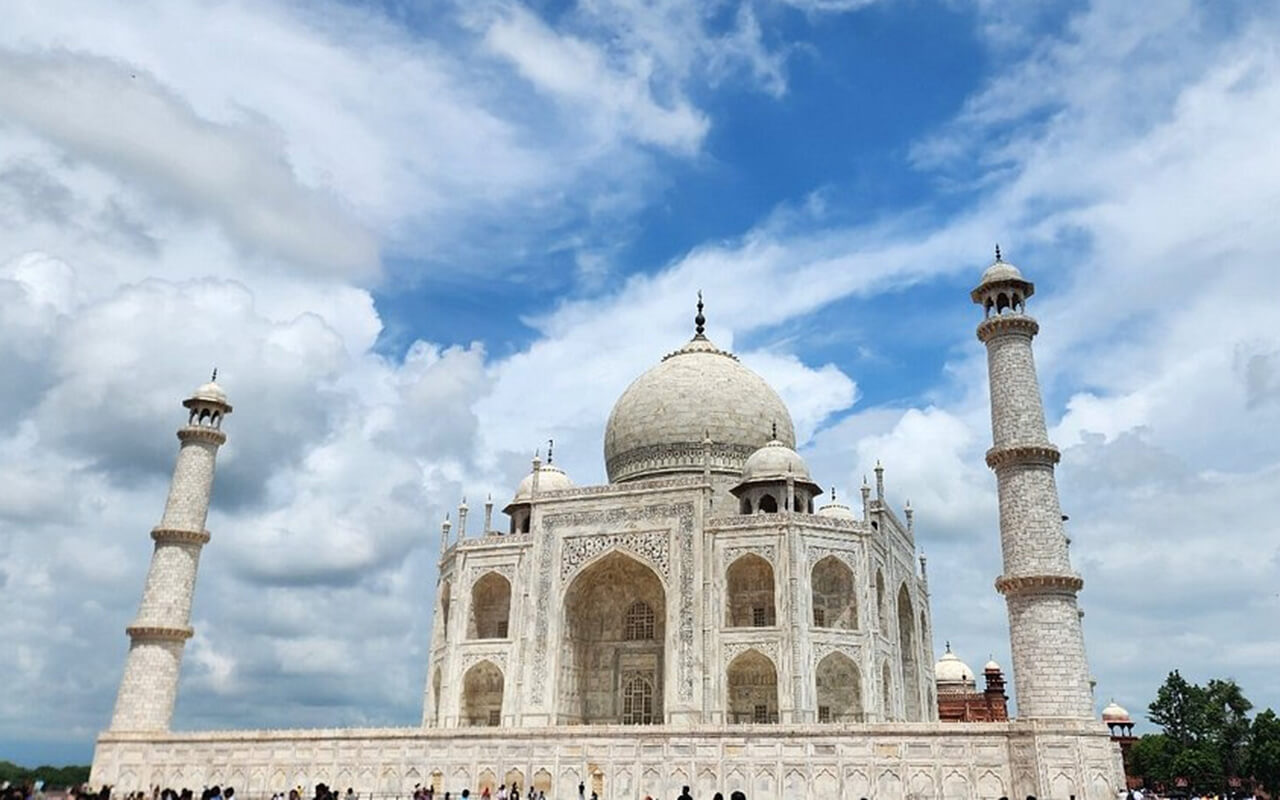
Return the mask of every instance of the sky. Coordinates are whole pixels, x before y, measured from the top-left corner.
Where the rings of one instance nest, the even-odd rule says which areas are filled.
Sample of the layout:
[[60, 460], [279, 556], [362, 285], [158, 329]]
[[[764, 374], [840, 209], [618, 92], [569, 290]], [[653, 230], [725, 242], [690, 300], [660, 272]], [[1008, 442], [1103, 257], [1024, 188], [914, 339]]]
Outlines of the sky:
[[814, 478], [850, 497], [879, 458], [890, 503], [915, 507], [918, 545], [928, 557], [936, 653], [948, 642], [970, 665], [1009, 660], [1006, 612], [992, 582], [1001, 570], [994, 479], [982, 461], [990, 436], [985, 357], [973, 331], [982, 313], [967, 297], [996, 245], [1036, 283], [1037, 360], [1071, 540], [1099, 709], [1112, 697], [1140, 716], [1166, 674], [1235, 678], [1257, 706], [1280, 707], [1280, 436], [1280, 6], [1234, 1], [1024, 3], [995, 0], [489, 0], [359, 3], [16, 0], [0, 25], [0, 637], [9, 653], [0, 669], [0, 759], [86, 764], [112, 706], [175, 453], [182, 400], [216, 368], [236, 410], [227, 421], [174, 723], [176, 729], [417, 724], [421, 710], [441, 519], [460, 502], [504, 504], [546, 439], [577, 484], [603, 483], [602, 432], [611, 405], [630, 381], [691, 335], [695, 291], [705, 292], [709, 336], [771, 382], [789, 405]]

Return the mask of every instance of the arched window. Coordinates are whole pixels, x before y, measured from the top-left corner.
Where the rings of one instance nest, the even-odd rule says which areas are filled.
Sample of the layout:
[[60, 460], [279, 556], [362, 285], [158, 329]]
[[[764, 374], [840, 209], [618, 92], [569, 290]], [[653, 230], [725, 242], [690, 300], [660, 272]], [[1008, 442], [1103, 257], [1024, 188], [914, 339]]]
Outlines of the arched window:
[[877, 570], [875, 581], [876, 602], [879, 627], [880, 631], [887, 635], [888, 627], [888, 617], [885, 593], [885, 585], [883, 575], [881, 571]]
[[774, 596], [774, 571], [770, 563], [759, 555], [748, 553], [735, 560], [727, 572], [727, 625], [731, 627], [767, 627], [776, 624]]
[[752, 513], [752, 504], [749, 498], [743, 497], [740, 502], [740, 514], [749, 515]]
[[760, 497], [758, 507], [760, 512], [767, 513], [776, 513], [778, 510], [778, 505], [776, 499], [770, 494], [765, 494]]
[[655, 616], [652, 608], [642, 601], [636, 601], [627, 609], [625, 623], [625, 639], [629, 641], [645, 641], [654, 639], [655, 627]]
[[811, 577], [812, 604], [815, 627], [857, 630], [857, 611], [854, 590], [854, 580], [852, 570], [838, 557], [830, 555], [820, 560], [813, 568]]
[[882, 690], [882, 711], [884, 720], [889, 721], [892, 717], [892, 676], [890, 667], [887, 661], [882, 666], [881, 684]]
[[495, 572], [488, 572], [475, 583], [472, 589], [471, 611], [468, 634], [468, 639], [508, 639], [511, 586], [506, 578]]
[[448, 641], [449, 629], [449, 616], [451, 605], [451, 582], [445, 581], [442, 587], [441, 594], [440, 608], [441, 624], [441, 639], [446, 642]]
[[899, 648], [902, 667], [903, 681], [904, 713], [906, 721], [922, 721], [922, 716], [919, 671], [919, 657], [917, 653], [913, 605], [905, 582], [901, 587], [897, 597]]
[[504, 686], [503, 673], [491, 662], [486, 660], [479, 662], [470, 668], [465, 675], [463, 684], [463, 720], [465, 725], [476, 727], [495, 726], [501, 725], [501, 714]]
[[643, 677], [635, 676], [628, 681], [623, 690], [623, 709], [622, 720], [623, 724], [652, 724], [654, 720], [653, 715], [653, 700], [654, 692], [652, 684]]
[[733, 659], [727, 670], [728, 698], [728, 720], [732, 723], [778, 723], [778, 697], [776, 668], [770, 659], [752, 648]]
[[1004, 293], [1001, 293], [997, 295], [996, 306], [997, 314], [1002, 313], [1009, 308], [1010, 304], [1008, 295]]
[[861, 675], [855, 663], [847, 656], [838, 652], [831, 652], [819, 662], [815, 671], [815, 685], [818, 709], [818, 723], [838, 722], [863, 722]]

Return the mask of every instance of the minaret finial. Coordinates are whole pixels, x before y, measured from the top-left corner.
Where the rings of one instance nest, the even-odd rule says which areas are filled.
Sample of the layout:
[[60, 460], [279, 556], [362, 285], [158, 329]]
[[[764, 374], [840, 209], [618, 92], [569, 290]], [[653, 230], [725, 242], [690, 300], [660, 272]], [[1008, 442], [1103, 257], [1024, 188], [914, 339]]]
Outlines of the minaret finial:
[[833, 485], [831, 488], [831, 500], [834, 505], [837, 500], [836, 487]]
[[549, 465], [552, 464], [553, 458], [553, 454], [554, 440], [549, 438], [548, 443], [548, 454], [546, 463]]
[[1002, 261], [1002, 257], [1000, 247], [998, 243], [995, 246], [995, 259], [998, 263]]
[[949, 640], [947, 640], [945, 644], [945, 647], [947, 652], [951, 652], [951, 648]]
[[216, 382], [217, 374], [217, 369], [215, 366], [212, 371], [210, 382]]
[[704, 306], [701, 289], [697, 291], [698, 300], [697, 305], [697, 314], [695, 317], [695, 329], [696, 337], [700, 338], [704, 336], [706, 318], [703, 313]]

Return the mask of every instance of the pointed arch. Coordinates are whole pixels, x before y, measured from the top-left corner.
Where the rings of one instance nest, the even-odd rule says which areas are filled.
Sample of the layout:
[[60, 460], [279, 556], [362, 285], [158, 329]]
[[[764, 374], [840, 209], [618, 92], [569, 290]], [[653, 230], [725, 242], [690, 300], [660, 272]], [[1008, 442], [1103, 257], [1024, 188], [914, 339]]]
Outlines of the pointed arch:
[[728, 601], [726, 611], [726, 624], [730, 627], [768, 627], [776, 624], [774, 570], [769, 561], [754, 553], [747, 553], [735, 560], [726, 571], [726, 596]]
[[881, 676], [881, 708], [883, 720], [887, 721], [893, 718], [892, 711], [892, 672], [888, 661], [887, 660], [882, 663]]
[[887, 603], [885, 593], [885, 583], [882, 570], [877, 567], [875, 578], [875, 593], [876, 605], [879, 628], [882, 634], [888, 635], [888, 622]]
[[772, 660], [757, 650], [748, 648], [729, 663], [726, 673], [728, 692], [727, 705], [728, 721], [734, 723], [776, 723], [778, 719], [778, 699], [777, 670]]
[[432, 684], [432, 724], [435, 728], [440, 726], [440, 705], [441, 683], [442, 680], [441, 669], [438, 665], [433, 671]]
[[863, 722], [862, 685], [861, 673], [854, 661], [842, 652], [831, 652], [818, 662], [815, 672], [815, 684], [818, 712], [818, 722]]
[[760, 496], [758, 503], [758, 508], [761, 513], [777, 513], [778, 509], [778, 503], [772, 494], [765, 493]]
[[504, 677], [500, 667], [487, 659], [478, 662], [468, 669], [463, 679], [462, 716], [464, 725], [475, 727], [500, 726], [504, 691]]
[[853, 572], [844, 561], [834, 555], [829, 555], [816, 562], [811, 573], [811, 586], [814, 627], [848, 630], [856, 630], [858, 626], [854, 576]]
[[470, 617], [468, 625], [468, 639], [504, 639], [509, 637], [509, 625], [511, 585], [508, 579], [496, 572], [491, 571], [486, 573], [476, 581], [472, 588]]
[[451, 581], [445, 580], [442, 584], [439, 611], [441, 619], [441, 638], [442, 642], [447, 642], [449, 634], [449, 615], [452, 603], [452, 586]]
[[[666, 641], [666, 593], [661, 579], [652, 567], [626, 551], [613, 549], [590, 561], [573, 578], [564, 595], [557, 710], [561, 724], [616, 724], [626, 721], [662, 722]], [[648, 681], [650, 706], [626, 717], [628, 697], [634, 702], [642, 691], [631, 683], [638, 676]]]
[[909, 721], [919, 721], [923, 719], [920, 680], [918, 645], [915, 629], [914, 606], [905, 580], [901, 585], [897, 596], [899, 653], [902, 667], [904, 710], [905, 719]]

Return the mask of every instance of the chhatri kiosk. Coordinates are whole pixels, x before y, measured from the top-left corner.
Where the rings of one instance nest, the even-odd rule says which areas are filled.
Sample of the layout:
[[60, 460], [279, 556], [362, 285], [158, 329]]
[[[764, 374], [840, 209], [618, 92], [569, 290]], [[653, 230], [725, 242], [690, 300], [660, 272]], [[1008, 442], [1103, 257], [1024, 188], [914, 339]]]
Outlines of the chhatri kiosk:
[[1095, 715], [1076, 597], [1083, 580], [1071, 570], [1054, 479], [1058, 451], [1048, 441], [1030, 344], [1039, 326], [1025, 311], [1035, 287], [998, 255], [971, 296], [984, 312], [977, 331], [989, 354], [994, 445], [986, 455], [999, 483], [1004, 572], [995, 583], [1008, 604], [1018, 717], [997, 723], [938, 722], [926, 562], [915, 553], [913, 510], [890, 508], [880, 467], [871, 486], [864, 481], [856, 510], [826, 495], [798, 452], [790, 412], [770, 385], [705, 336], [701, 301], [692, 339], [636, 379], [613, 406], [604, 440], [607, 485], [577, 486], [552, 458], [536, 459], [504, 509], [508, 522], [495, 526], [490, 502], [479, 533], [468, 535], [466, 506], [442, 526], [439, 574], [420, 728], [176, 732], [169, 730], [200, 548], [211, 538], [204, 526], [222, 422], [232, 408], [216, 383], [194, 394], [165, 515], [153, 534], [155, 549], [111, 727], [97, 741], [92, 780], [125, 789], [229, 783], [253, 794], [320, 782], [365, 792], [402, 792], [420, 783], [455, 792], [514, 782], [572, 799], [580, 782], [606, 799], [673, 795], [688, 784], [700, 798], [741, 788], [751, 798], [989, 798], [1026, 796], [1110, 800], [1123, 783], [1118, 750]]

